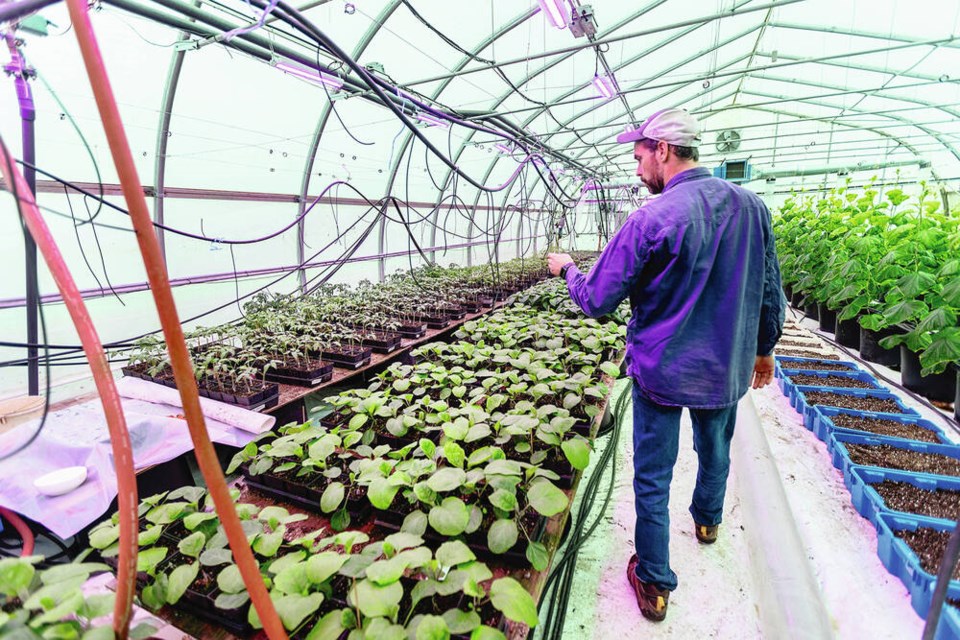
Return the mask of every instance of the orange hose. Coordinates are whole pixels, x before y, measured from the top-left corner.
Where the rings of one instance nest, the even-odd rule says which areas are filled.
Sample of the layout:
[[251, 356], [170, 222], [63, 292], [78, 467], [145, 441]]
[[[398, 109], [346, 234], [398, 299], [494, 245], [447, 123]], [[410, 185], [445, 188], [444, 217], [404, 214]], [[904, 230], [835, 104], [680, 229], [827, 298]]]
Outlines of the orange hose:
[[119, 537], [118, 581], [114, 611], [114, 630], [118, 638], [125, 640], [128, 631], [131, 605], [134, 598], [138, 544], [137, 488], [133, 454], [119, 394], [101, 342], [79, 291], [47, 225], [40, 214], [32, 193], [5, 146], [1, 145], [3, 157], [0, 167], [8, 185], [16, 185], [8, 189], [19, 198], [23, 220], [41, 252], [54, 279], [78, 333], [96, 384], [108, 425], [118, 485]]
[[287, 635], [270, 598], [236, 511], [205, 425], [192, 365], [161, 252], [117, 106], [89, 18], [87, 0], [67, 0], [68, 8], [94, 94], [134, 228], [167, 345], [177, 388], [179, 392], [198, 463], [252, 602], [270, 640], [286, 640]]
[[33, 554], [35, 539], [32, 531], [26, 523], [15, 513], [5, 508], [0, 507], [0, 515], [8, 521], [20, 535], [23, 542], [21, 553], [21, 557], [26, 557]]

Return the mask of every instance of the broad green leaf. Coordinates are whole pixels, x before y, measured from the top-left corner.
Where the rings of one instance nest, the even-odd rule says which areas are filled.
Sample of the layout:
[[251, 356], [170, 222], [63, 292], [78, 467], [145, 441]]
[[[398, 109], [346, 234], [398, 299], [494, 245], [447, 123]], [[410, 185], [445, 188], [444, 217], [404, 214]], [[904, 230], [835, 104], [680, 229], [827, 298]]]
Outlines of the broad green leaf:
[[467, 545], [460, 541], [456, 540], [452, 540], [444, 543], [438, 548], [435, 554], [436, 559], [442, 566], [449, 567], [453, 567], [460, 564], [476, 560], [475, 554], [471, 551]]
[[488, 498], [492, 505], [504, 511], [511, 512], [517, 509], [518, 506], [516, 497], [514, 493], [500, 489], [496, 489]]
[[404, 594], [404, 589], [398, 581], [385, 586], [378, 586], [369, 580], [365, 579], [356, 583], [355, 587], [348, 592], [348, 602], [353, 606], [357, 607], [364, 616], [371, 617], [394, 617], [399, 609], [399, 604]]
[[589, 464], [590, 454], [590, 448], [589, 444], [585, 439], [579, 438], [573, 438], [562, 442], [561, 447], [567, 459], [575, 469], [582, 470], [586, 469]]
[[167, 557], [167, 547], [153, 547], [146, 550], [142, 550], [138, 553], [137, 560], [137, 570], [151, 574], [159, 563]]
[[307, 555], [305, 550], [301, 550], [290, 553], [288, 553], [278, 558], [269, 564], [268, 571], [272, 574], [277, 575], [289, 567], [305, 560]]
[[158, 541], [163, 529], [163, 525], [153, 525], [138, 534], [137, 543], [140, 548], [144, 548], [152, 545]]
[[529, 592], [525, 590], [521, 584], [511, 577], [504, 577], [494, 581], [490, 588], [490, 595], [493, 606], [500, 611], [510, 620], [524, 624], [532, 628], [536, 627], [538, 621], [536, 604]]
[[415, 640], [449, 640], [451, 635], [447, 623], [443, 617], [432, 615], [424, 615], [420, 619], [417, 625], [416, 630]]
[[571, 409], [576, 406], [582, 401], [582, 397], [573, 393], [569, 393], [564, 396], [563, 401], [563, 408], [567, 409]]
[[[84, 562], [72, 562], [68, 564], [55, 565], [43, 571], [41, 575], [41, 580], [44, 585], [53, 584], [80, 576], [87, 577], [95, 573], [110, 571], [110, 567], [104, 563]], [[4, 584], [1, 579], [0, 584]]]
[[516, 543], [519, 535], [516, 521], [512, 519], [498, 519], [492, 524], [487, 533], [487, 543], [490, 551], [496, 554], [500, 554], [504, 553], [513, 547]]
[[456, 536], [464, 531], [470, 521], [470, 511], [461, 499], [453, 497], [446, 497], [440, 505], [431, 508], [428, 517], [429, 523], [438, 533], [448, 536]]
[[198, 526], [204, 522], [217, 519], [216, 513], [204, 512], [198, 512], [187, 515], [184, 519], [184, 526], [191, 531], [195, 530]]
[[231, 594], [221, 593], [217, 596], [214, 603], [217, 608], [228, 611], [238, 608], [246, 604], [249, 600], [249, 595], [245, 592]]
[[265, 557], [274, 557], [283, 541], [283, 528], [271, 533], [262, 533], [253, 541], [253, 550]]
[[118, 540], [119, 536], [119, 525], [106, 526], [99, 527], [91, 532], [89, 538], [90, 546], [97, 550], [105, 549]]
[[527, 547], [526, 552], [526, 557], [536, 571], [541, 571], [545, 570], [549, 561], [549, 554], [545, 546], [539, 542], [530, 542]]
[[399, 558], [394, 558], [387, 560], [379, 560], [371, 564], [366, 570], [366, 578], [378, 586], [384, 586], [398, 581], [405, 571], [407, 566], [403, 560]]
[[167, 604], [175, 604], [182, 596], [186, 590], [193, 582], [196, 578], [198, 574], [200, 566], [199, 561], [194, 563], [177, 566], [169, 575], [166, 596], [166, 600]]
[[306, 576], [308, 580], [314, 584], [319, 584], [324, 582], [336, 573], [344, 564], [348, 560], [350, 556], [331, 551], [326, 551], [310, 556], [306, 562]]
[[217, 577], [217, 585], [222, 592], [230, 594], [237, 593], [245, 590], [245, 586], [238, 566], [234, 563], [221, 570]]
[[310, 585], [310, 581], [307, 576], [306, 566], [306, 562], [298, 562], [285, 567], [280, 570], [275, 577], [273, 583], [274, 588], [286, 594], [301, 594], [307, 592]]
[[221, 548], [217, 549], [205, 549], [200, 555], [199, 559], [201, 564], [205, 566], [215, 566], [232, 562], [232, 554], [229, 549]]
[[27, 590], [31, 583], [36, 571], [33, 565], [25, 561], [18, 558], [6, 558], [0, 561], [0, 593], [7, 596], [14, 597]]
[[438, 470], [427, 480], [427, 485], [434, 491], [439, 493], [453, 490], [458, 488], [463, 485], [466, 475], [462, 469], [453, 467], [446, 467]]
[[506, 640], [506, 636], [499, 630], [485, 625], [475, 628], [470, 636], [470, 640]]
[[567, 495], [550, 482], [546, 480], [538, 480], [532, 484], [528, 491], [527, 498], [531, 506], [540, 514], [549, 517], [561, 512], [568, 506], [568, 500]]
[[427, 515], [419, 510], [412, 512], [405, 517], [401, 527], [401, 531], [422, 537], [426, 530], [428, 522]]
[[409, 548], [416, 547], [423, 544], [423, 538], [419, 535], [407, 532], [401, 530], [400, 532], [387, 536], [384, 540], [384, 548], [390, 547], [394, 553], [402, 551]]
[[421, 438], [418, 443], [420, 448], [428, 459], [432, 459], [434, 455], [436, 447], [436, 444], [432, 441], [426, 438]]
[[478, 614], [474, 611], [463, 611], [459, 609], [451, 609], [443, 613], [443, 618], [447, 625], [451, 634], [466, 634], [471, 632], [480, 626], [481, 620]]
[[178, 548], [181, 554], [193, 558], [197, 558], [203, 550], [206, 538], [202, 532], [196, 532], [183, 539], [178, 543]]
[[305, 640], [338, 640], [346, 629], [343, 623], [343, 610], [337, 609], [325, 614], [311, 630]]
[[366, 414], [355, 414], [351, 419], [348, 424], [348, 429], [354, 431], [358, 430], [368, 422], [369, 418]]
[[330, 513], [334, 511], [340, 506], [344, 499], [345, 495], [345, 488], [342, 482], [331, 482], [324, 491], [321, 497], [320, 506], [323, 513]]
[[324, 597], [322, 593], [317, 592], [307, 595], [285, 595], [273, 601], [274, 605], [286, 630], [295, 630], [304, 619], [318, 610], [323, 601]]
[[391, 484], [388, 478], [375, 478], [371, 483], [367, 491], [367, 496], [372, 505], [379, 510], [385, 510], [389, 509], [397, 492], [401, 487]]
[[615, 379], [619, 377], [620, 373], [620, 367], [616, 364], [612, 362], [603, 362], [599, 367], [602, 372], [611, 377]]

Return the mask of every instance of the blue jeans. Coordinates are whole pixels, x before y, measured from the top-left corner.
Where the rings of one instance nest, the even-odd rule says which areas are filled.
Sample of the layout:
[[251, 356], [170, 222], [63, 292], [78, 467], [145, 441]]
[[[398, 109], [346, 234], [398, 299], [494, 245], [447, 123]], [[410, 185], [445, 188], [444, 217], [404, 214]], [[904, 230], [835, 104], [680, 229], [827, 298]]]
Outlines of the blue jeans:
[[[634, 453], [634, 482], [636, 517], [635, 543], [638, 560], [636, 571], [639, 580], [673, 591], [677, 585], [677, 576], [669, 567], [669, 489], [678, 452], [681, 407], [657, 405], [641, 393], [638, 385], [633, 384]], [[697, 524], [711, 526], [721, 523], [726, 484], [730, 466], [729, 449], [735, 425], [737, 405], [719, 409], [689, 409], [693, 426], [694, 448], [698, 455], [699, 467], [690, 512]]]

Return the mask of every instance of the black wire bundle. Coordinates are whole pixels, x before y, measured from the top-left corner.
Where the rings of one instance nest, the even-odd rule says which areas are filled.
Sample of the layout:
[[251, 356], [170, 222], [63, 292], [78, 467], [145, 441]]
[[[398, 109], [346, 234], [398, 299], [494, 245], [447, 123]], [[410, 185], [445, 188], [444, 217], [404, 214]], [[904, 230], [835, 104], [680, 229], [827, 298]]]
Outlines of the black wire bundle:
[[[609, 432], [610, 438], [586, 484], [575, 521], [564, 545], [557, 552], [563, 551], [563, 556], [554, 566], [544, 586], [538, 609], [541, 623], [535, 630], [537, 637], [547, 640], [560, 640], [563, 635], [563, 630], [568, 609], [572, 583], [580, 550], [602, 520], [612, 497], [616, 474], [616, 457], [622, 425], [631, 397], [631, 387], [629, 383], [617, 399], [614, 406], [612, 427]], [[610, 473], [609, 481], [603, 503], [595, 520], [588, 527], [586, 521], [594, 506], [603, 475], [609, 467]]]

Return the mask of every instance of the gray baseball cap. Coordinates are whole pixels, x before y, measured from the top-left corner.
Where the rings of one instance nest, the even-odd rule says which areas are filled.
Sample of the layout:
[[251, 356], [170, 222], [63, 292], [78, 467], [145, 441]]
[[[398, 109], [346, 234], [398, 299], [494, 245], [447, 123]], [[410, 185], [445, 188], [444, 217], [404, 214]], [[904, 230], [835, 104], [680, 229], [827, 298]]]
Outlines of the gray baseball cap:
[[673, 145], [687, 147], [700, 147], [700, 127], [698, 121], [684, 109], [671, 108], [661, 110], [649, 116], [639, 128], [625, 131], [617, 136], [616, 141], [620, 143], [634, 142], [643, 139], [649, 139], [666, 142]]

